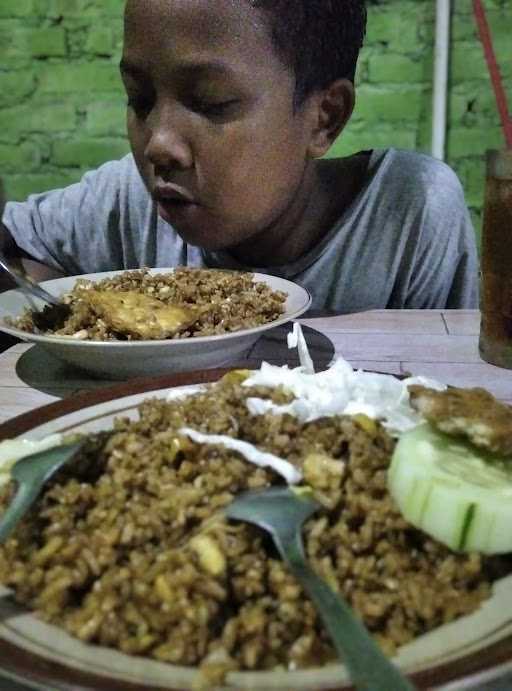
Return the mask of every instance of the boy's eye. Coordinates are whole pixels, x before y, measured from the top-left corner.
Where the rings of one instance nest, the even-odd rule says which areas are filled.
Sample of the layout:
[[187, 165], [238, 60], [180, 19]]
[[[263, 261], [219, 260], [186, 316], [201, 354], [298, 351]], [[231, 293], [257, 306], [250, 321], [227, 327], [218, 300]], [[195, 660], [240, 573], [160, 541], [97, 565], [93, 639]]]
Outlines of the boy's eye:
[[149, 114], [153, 106], [153, 99], [149, 97], [145, 96], [138, 96], [134, 95], [132, 96], [128, 96], [127, 102], [127, 106], [133, 110], [138, 117], [143, 117]]
[[211, 118], [228, 116], [238, 103], [238, 99], [228, 99], [221, 101], [212, 101], [197, 99], [192, 101], [191, 108], [196, 112]]

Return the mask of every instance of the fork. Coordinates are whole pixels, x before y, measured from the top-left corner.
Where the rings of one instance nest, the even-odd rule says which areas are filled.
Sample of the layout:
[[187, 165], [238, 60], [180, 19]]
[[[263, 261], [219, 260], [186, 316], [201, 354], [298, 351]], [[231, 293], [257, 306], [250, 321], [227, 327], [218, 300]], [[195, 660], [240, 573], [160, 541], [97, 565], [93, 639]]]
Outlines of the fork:
[[[22, 292], [30, 305], [32, 314], [32, 318], [36, 327], [42, 330], [63, 323], [70, 313], [72, 309], [68, 305], [58, 298], [47, 291], [40, 285], [33, 280], [24, 270], [20, 261], [17, 268], [8, 263], [4, 255], [0, 251], [0, 267], [10, 275]], [[33, 300], [34, 297], [39, 299], [47, 304], [42, 311], [38, 309]]]
[[251, 523], [267, 531], [272, 537], [278, 551], [294, 576], [310, 596], [329, 634], [340, 659], [347, 666], [352, 681], [359, 691], [414, 691], [414, 687], [382, 652], [341, 595], [337, 594], [307, 564], [304, 554], [301, 535], [302, 523], [322, 506], [310, 496], [293, 491], [287, 487], [275, 487], [267, 489], [247, 492], [234, 499], [223, 511], [228, 518]]

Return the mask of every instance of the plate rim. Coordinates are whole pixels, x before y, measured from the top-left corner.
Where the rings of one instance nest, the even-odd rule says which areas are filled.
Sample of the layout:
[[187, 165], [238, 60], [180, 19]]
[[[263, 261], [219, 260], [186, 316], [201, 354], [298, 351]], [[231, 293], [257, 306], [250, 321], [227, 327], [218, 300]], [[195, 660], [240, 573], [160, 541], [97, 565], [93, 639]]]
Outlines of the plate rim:
[[[20, 435], [55, 419], [103, 403], [113, 402], [130, 396], [179, 387], [216, 382], [225, 374], [236, 368], [231, 366], [139, 378], [84, 392], [38, 407], [14, 417], [0, 424], [0, 441]], [[18, 679], [21, 683], [50, 684], [58, 683], [63, 691], [155, 691], [159, 688], [163, 691], [184, 691], [174, 686], [158, 687], [119, 679], [103, 677], [91, 672], [65, 666], [60, 662], [47, 659], [35, 653], [31, 653], [7, 640], [0, 632], [0, 677], [3, 671]], [[476, 689], [479, 683], [487, 683], [512, 670], [512, 633], [503, 638], [453, 661], [439, 663], [407, 675], [418, 689], [429, 689], [457, 682], [457, 690]], [[349, 683], [338, 687], [329, 686], [328, 691], [347, 691], [354, 688]], [[327, 691], [319, 687], [317, 691]]]
[[98, 404], [107, 402], [138, 394], [149, 393], [155, 390], [206, 383], [213, 383], [230, 371], [237, 368], [236, 365], [228, 367], [221, 367], [172, 373], [154, 376], [146, 376], [138, 377], [103, 387], [80, 392], [67, 397], [30, 410], [8, 419], [0, 424], [0, 441], [17, 436], [54, 419]]

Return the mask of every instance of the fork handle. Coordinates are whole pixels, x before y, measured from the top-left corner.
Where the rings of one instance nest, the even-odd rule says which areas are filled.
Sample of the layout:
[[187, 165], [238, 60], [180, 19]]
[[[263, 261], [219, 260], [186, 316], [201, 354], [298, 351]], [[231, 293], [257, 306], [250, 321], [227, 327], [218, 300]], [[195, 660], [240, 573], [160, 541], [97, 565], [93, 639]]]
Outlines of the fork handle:
[[22, 291], [40, 299], [47, 303], [54, 305], [58, 305], [62, 302], [43, 288], [27, 274], [20, 263], [19, 267], [14, 267], [7, 260], [3, 253], [0, 250], [0, 267], [6, 272]]
[[364, 691], [414, 691], [414, 687], [382, 652], [360, 620], [356, 617], [351, 608], [343, 597], [332, 590], [329, 585], [312, 570], [306, 561], [303, 552], [301, 536], [297, 533], [292, 539], [280, 541], [274, 536], [278, 550], [297, 580], [309, 595], [316, 607], [330, 636], [338, 655], [349, 671], [351, 679], [357, 689]]

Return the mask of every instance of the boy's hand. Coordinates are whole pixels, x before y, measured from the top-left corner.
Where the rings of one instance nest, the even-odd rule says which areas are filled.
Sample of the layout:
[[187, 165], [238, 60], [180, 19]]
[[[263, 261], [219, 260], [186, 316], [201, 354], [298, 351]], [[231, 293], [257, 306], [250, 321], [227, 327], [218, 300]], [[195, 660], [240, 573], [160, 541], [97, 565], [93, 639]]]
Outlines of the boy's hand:
[[[2, 222], [2, 218], [6, 202], [4, 188], [1, 178], [0, 180], [0, 254], [7, 259], [8, 255], [12, 253], [13, 246], [16, 247], [13, 239], [10, 233]], [[0, 268], [0, 291], [10, 289], [16, 286], [15, 284], [8, 274]]]
[[[6, 202], [4, 189], [2, 181], [0, 179], [0, 253], [5, 256], [8, 252], [13, 240], [9, 232], [2, 222], [2, 217]], [[14, 283], [10, 277], [0, 268], [0, 291], [9, 289], [14, 287]]]
[[7, 229], [2, 222], [2, 219], [6, 202], [4, 187], [1, 178], [0, 180], [0, 252], [4, 255], [8, 254], [14, 241], [10, 233]]
[[[4, 254], [4, 246], [9, 244], [9, 239], [12, 241], [9, 231], [5, 227], [2, 222], [2, 218], [5, 205], [6, 202], [4, 188], [0, 178], [0, 252]], [[16, 338], [7, 334], [0, 332], [0, 352], [4, 351], [20, 341]], [[14, 283], [8, 274], [0, 269], [0, 292], [15, 287]]]

